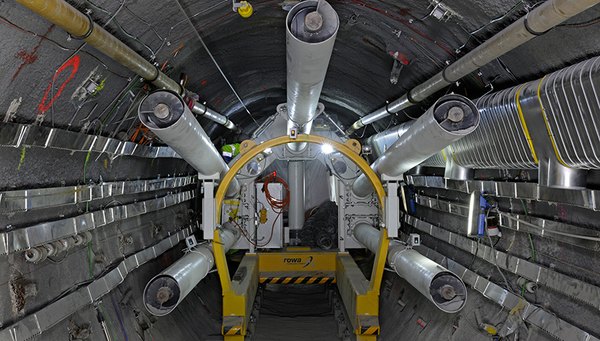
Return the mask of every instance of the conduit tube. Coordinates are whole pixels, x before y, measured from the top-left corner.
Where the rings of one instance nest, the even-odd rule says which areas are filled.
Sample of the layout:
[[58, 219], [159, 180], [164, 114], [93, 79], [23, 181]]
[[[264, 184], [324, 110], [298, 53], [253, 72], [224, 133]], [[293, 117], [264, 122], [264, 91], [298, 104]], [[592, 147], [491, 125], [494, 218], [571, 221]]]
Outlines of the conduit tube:
[[305, 165], [304, 161], [290, 161], [288, 165], [288, 184], [290, 188], [289, 222], [290, 230], [301, 230], [304, 224], [305, 210]]
[[[337, 14], [326, 1], [322, 0], [317, 13], [317, 1], [307, 1], [301, 2], [292, 8], [288, 14], [286, 20], [287, 81], [287, 91], [288, 135], [293, 128], [299, 133], [309, 134], [312, 126], [312, 121], [315, 117], [318, 103], [339, 26], [339, 19]], [[301, 150], [306, 143], [289, 145], [292, 150]]]
[[358, 120], [346, 131], [348, 135], [362, 127], [413, 105], [425, 99], [472, 72], [537, 36], [545, 33], [555, 26], [566, 20], [599, 3], [600, 0], [549, 0], [534, 9], [525, 16], [515, 22], [428, 80], [414, 88], [398, 99]]
[[[163, 316], [168, 314], [174, 310], [177, 306], [208, 273], [214, 265], [215, 261], [211, 243], [197, 246], [188, 252], [180, 259], [165, 270], [150, 280], [144, 290], [143, 300], [145, 308], [152, 314], [158, 316]], [[241, 236], [240, 231], [230, 222], [224, 223], [219, 231], [225, 252], [229, 250]]]
[[[474, 104], [467, 97], [451, 94], [441, 98], [423, 115], [418, 119], [387, 149], [385, 153], [374, 162], [370, 167], [379, 175], [383, 174], [394, 177], [400, 176], [406, 171], [416, 166], [425, 160], [471, 132], [479, 125], [480, 115]], [[355, 194], [362, 197], [371, 193], [373, 189], [366, 176], [362, 173], [353, 184], [353, 190]]]
[[[441, 310], [447, 313], [457, 313], [465, 306], [467, 299], [467, 290], [464, 283], [458, 276], [409, 247], [393, 239], [390, 243], [387, 258], [387, 262], [395, 271], [398, 275], [402, 277], [410, 284]], [[377, 252], [380, 239], [380, 232], [371, 226], [366, 224], [358, 224], [354, 228], [354, 237], [372, 252]]]
[[[229, 168], [203, 129], [181, 97], [177, 93], [167, 90], [156, 90], [143, 99], [138, 109], [138, 113], [140, 121], [181, 156], [187, 162], [202, 175], [207, 176], [213, 175], [218, 173], [221, 178], [226, 174]], [[239, 191], [239, 184], [237, 180], [231, 182], [226, 194], [231, 195]]]
[[[103, 28], [92, 21], [91, 17], [83, 14], [63, 0], [17, 0], [15, 1], [62, 28], [75, 38], [84, 41], [98, 50], [148, 81], [158, 88], [174, 91], [181, 95], [186, 92], [184, 88], [163, 73], [156, 67], [108, 32]], [[220, 124], [237, 133], [241, 130], [224, 116], [195, 101], [193, 112]]]

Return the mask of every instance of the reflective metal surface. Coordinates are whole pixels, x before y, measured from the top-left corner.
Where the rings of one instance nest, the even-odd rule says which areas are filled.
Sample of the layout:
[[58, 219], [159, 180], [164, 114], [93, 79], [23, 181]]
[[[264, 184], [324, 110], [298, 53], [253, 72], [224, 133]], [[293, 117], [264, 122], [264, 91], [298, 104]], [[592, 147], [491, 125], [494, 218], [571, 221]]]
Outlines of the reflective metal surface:
[[[219, 173], [221, 179], [229, 169], [214, 145], [181, 97], [172, 92], [163, 90], [153, 92], [141, 101], [138, 112], [140, 121], [162, 140], [175, 150], [193, 167], [202, 175], [209, 176]], [[154, 115], [156, 106], [164, 103], [169, 106], [170, 115], [163, 120]], [[239, 188], [238, 181], [233, 181], [227, 194], [235, 193]]]
[[447, 262], [448, 269], [459, 275], [464, 281], [464, 282], [483, 295], [483, 296], [509, 310], [509, 311], [521, 304], [523, 307], [520, 314], [523, 320], [540, 328], [559, 340], [570, 341], [596, 341], [600, 340], [581, 329], [564, 320], [557, 317], [555, 313], [547, 311], [542, 308], [524, 300], [523, 298], [512, 293], [498, 285], [477, 274], [469, 269], [458, 263], [425, 246], [421, 245], [416, 249], [422, 254], [438, 263]]
[[[177, 306], [208, 273], [214, 267], [215, 261], [211, 243], [196, 246], [190, 250], [180, 259], [149, 281], [144, 290], [143, 300], [145, 308], [152, 314], [158, 316], [163, 316], [168, 314], [174, 310]], [[241, 236], [241, 232], [230, 222], [223, 224], [219, 232], [225, 253], [229, 250]]]
[[[466, 303], [467, 297], [467, 292], [464, 284], [460, 278], [440, 265], [421, 255], [416, 251], [397, 241], [390, 241], [387, 257], [387, 263], [395, 270], [397, 274], [403, 278], [441, 310], [448, 313], [455, 313], [461, 310]], [[379, 246], [381, 236], [379, 231], [373, 227], [367, 224], [362, 223], [355, 226], [353, 232], [354, 237], [371, 251], [376, 252]], [[443, 292], [444, 289], [451, 289], [452, 295], [444, 297]]]
[[[513, 230], [520, 231], [556, 240], [596, 251], [600, 251], [600, 232], [585, 228], [555, 221], [526, 215], [522, 215], [500, 212], [499, 226]], [[415, 203], [433, 209], [454, 214], [459, 216], [468, 217], [469, 211], [468, 205], [457, 203], [416, 194], [415, 197]]]
[[[465, 97], [457, 95], [446, 95], [440, 99], [405, 132], [390, 146], [388, 150], [370, 166], [379, 175], [384, 174], [393, 177], [397, 177], [443, 149], [452, 143], [471, 133], [478, 126], [480, 119], [479, 113], [473, 103]], [[353, 184], [353, 191], [359, 196], [365, 196], [372, 192], [372, 188], [365, 176], [361, 175]], [[464, 114], [464, 118], [459, 122], [453, 122], [447, 114], [454, 108], [460, 108]]]
[[457, 247], [474, 255], [492, 264], [497, 264], [501, 268], [522, 277], [581, 301], [595, 308], [600, 310], [600, 287], [579, 280], [557, 272], [553, 270], [494, 249], [484, 244], [477, 245], [477, 241], [468, 238], [408, 215], [404, 215], [404, 222], [429, 235]]
[[34, 189], [0, 192], [0, 212], [12, 212], [23, 211], [92, 201], [121, 195], [132, 194], [155, 191], [163, 189], [172, 189], [185, 186], [196, 183], [198, 177], [194, 176], [181, 177], [149, 180], [125, 181], [104, 183], [88, 186], [72, 186]]
[[32, 125], [17, 124], [4, 122], [0, 122], [0, 146], [6, 146], [18, 148], [25, 147], [35, 147], [61, 149], [66, 150], [84, 152], [105, 152], [114, 156], [132, 156], [150, 158], [181, 158], [175, 151], [168, 147], [156, 147], [144, 146], [131, 142], [126, 142], [102, 136], [82, 134], [59, 129]]
[[187, 191], [174, 194], [169, 194], [163, 197], [121, 206], [117, 206], [94, 212], [90, 212], [74, 217], [66, 219], [43, 223], [36, 225], [7, 231], [0, 233], [0, 255], [4, 254], [8, 254], [32, 248], [42, 244], [90, 230], [121, 220], [152, 212], [172, 206], [192, 199], [195, 195], [195, 191]]
[[470, 181], [445, 179], [443, 177], [431, 176], [408, 175], [405, 177], [408, 184], [418, 187], [430, 187], [455, 190], [470, 194], [474, 190], [485, 191], [491, 195], [500, 197], [509, 198], [527, 199], [578, 206], [594, 210], [600, 210], [600, 191], [588, 189], [574, 189], [556, 188], [541, 186], [535, 183], [501, 182], [491, 181], [469, 180]]
[[313, 120], [317, 112], [317, 106], [339, 26], [339, 18], [335, 11], [326, 1], [322, 1], [318, 11], [323, 20], [322, 28], [317, 32], [308, 34], [304, 27], [304, 19], [306, 15], [316, 10], [318, 1], [305, 1], [299, 3], [291, 9], [286, 18], [286, 44], [287, 66], [287, 110], [288, 116], [287, 135], [293, 128], [297, 129], [298, 134], [305, 133], [310, 133]]
[[290, 161], [288, 164], [288, 183], [290, 190], [289, 217], [289, 225], [290, 229], [300, 230], [303, 228], [305, 215], [305, 165], [304, 161]]
[[28, 316], [0, 331], [0, 340], [13, 341], [23, 341], [28, 340], [42, 333], [79, 310], [101, 298], [122, 283], [130, 272], [149, 261], [156, 258], [179, 243], [193, 232], [189, 227], [178, 232], [152, 246], [130, 256], [121, 261], [114, 269], [104, 276], [95, 280], [91, 283]]

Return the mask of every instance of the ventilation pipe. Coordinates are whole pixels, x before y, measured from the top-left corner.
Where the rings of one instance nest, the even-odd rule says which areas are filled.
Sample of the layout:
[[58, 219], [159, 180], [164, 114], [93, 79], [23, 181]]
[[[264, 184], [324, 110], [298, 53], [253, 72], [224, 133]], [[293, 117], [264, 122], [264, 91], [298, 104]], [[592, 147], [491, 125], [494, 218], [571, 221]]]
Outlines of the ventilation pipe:
[[[180, 259], [165, 270], [150, 280], [144, 290], [143, 300], [145, 308], [152, 314], [158, 316], [163, 316], [168, 314], [174, 310], [177, 306], [208, 273], [213, 268], [215, 261], [211, 243], [194, 247]], [[237, 242], [241, 235], [240, 231], [230, 222], [223, 224], [219, 232], [225, 253]]]
[[[143, 99], [139, 106], [138, 113], [140, 121], [181, 156], [187, 162], [202, 175], [209, 176], [219, 173], [220, 179], [226, 174], [229, 168], [203, 129], [181, 97], [174, 92], [167, 90], [156, 90]], [[240, 184], [236, 181], [232, 181], [226, 194], [231, 195], [238, 192]]]
[[452, 144], [446, 151], [446, 157], [463, 168], [484, 169], [523, 169], [538, 170], [538, 185], [560, 188], [585, 188], [587, 184], [587, 170], [600, 168], [600, 100], [597, 89], [600, 89], [600, 57], [595, 57], [552, 73], [540, 79], [484, 96], [477, 100], [477, 106], [481, 116], [481, 124], [472, 134]]
[[[89, 15], [85, 15], [63, 0], [15, 0], [17, 2], [67, 31], [73, 38], [82, 40], [114, 60], [153, 84], [156, 88], [171, 90], [183, 96], [186, 90], [176, 82], [163, 73], [156, 67], [94, 22]], [[197, 115], [201, 115], [237, 133], [241, 133], [241, 129], [224, 116], [194, 100], [192, 107], [192, 112]]]
[[549, 0], [534, 9], [525, 16], [509, 26], [428, 80], [414, 88], [400, 98], [358, 120], [346, 131], [348, 135], [366, 125], [407, 108], [425, 99], [472, 72], [528, 41], [546, 32], [562, 22], [599, 3], [600, 0]]
[[[386, 152], [370, 166], [379, 175], [383, 174], [394, 177], [400, 176], [406, 171], [416, 166], [452, 143], [473, 131], [479, 123], [480, 116], [474, 104], [465, 97], [458, 95], [446, 95], [440, 99], [423, 115], [418, 119], [388, 148]], [[353, 190], [355, 194], [362, 197], [371, 193], [373, 189], [366, 176], [362, 173], [353, 184]], [[384, 137], [389, 136], [389, 132], [380, 136]]]
[[[287, 81], [287, 107], [288, 121], [287, 130], [288, 136], [293, 129], [299, 134], [310, 134], [313, 119], [317, 116], [317, 106], [339, 26], [339, 18], [331, 6], [324, 0], [319, 1], [303, 1], [292, 8], [288, 14], [286, 20]], [[302, 150], [306, 144], [302, 143], [288, 145], [293, 150]]]
[[[416, 289], [441, 310], [447, 313], [457, 313], [465, 306], [467, 299], [467, 290], [464, 283], [458, 276], [414, 250], [410, 247], [392, 239], [389, 245], [387, 258], [387, 262], [394, 270], [397, 274], [403, 278]], [[376, 254], [380, 239], [380, 232], [376, 229], [369, 225], [362, 223], [355, 226], [353, 232], [354, 237], [368, 249]]]

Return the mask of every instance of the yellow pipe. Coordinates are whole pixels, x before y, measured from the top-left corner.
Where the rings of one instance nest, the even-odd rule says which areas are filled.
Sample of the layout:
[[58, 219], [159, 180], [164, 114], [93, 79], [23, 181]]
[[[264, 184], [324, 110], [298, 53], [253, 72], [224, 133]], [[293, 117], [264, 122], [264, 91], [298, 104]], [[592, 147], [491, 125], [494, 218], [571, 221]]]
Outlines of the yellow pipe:
[[[180, 94], [183, 94], [184, 90], [178, 83], [171, 79], [161, 72], [152, 64], [146, 60], [130, 48], [69, 4], [62, 0], [14, 0], [17, 2], [62, 28], [75, 37], [83, 37], [89, 34], [89, 36], [82, 39], [84, 41], [145, 79], [150, 81], [157, 87], [175, 91]], [[92, 31], [89, 30], [92, 24]]]

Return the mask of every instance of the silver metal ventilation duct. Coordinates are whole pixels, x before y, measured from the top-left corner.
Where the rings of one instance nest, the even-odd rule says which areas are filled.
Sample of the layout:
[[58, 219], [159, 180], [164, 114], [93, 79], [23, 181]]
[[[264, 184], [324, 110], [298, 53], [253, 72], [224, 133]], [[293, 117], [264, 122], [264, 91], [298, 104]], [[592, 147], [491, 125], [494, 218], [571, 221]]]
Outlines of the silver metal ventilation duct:
[[[167, 76], [156, 67], [100, 26], [92, 21], [91, 17], [83, 14], [64, 0], [15, 0], [17, 2], [67, 31], [72, 37], [77, 37], [148, 81], [158, 88], [174, 91], [181, 95], [185, 94], [186, 90], [175, 81]], [[192, 111], [196, 114], [201, 115], [214, 122], [222, 125], [236, 133], [241, 133], [241, 129], [224, 116], [194, 100]]]
[[[211, 244], [204, 244], [194, 248], [188, 252], [180, 259], [165, 270], [150, 280], [144, 290], [143, 300], [145, 308], [152, 314], [158, 316], [163, 316], [168, 314], [174, 310], [177, 306], [208, 273], [213, 267], [215, 262], [214, 255]], [[240, 231], [230, 222], [223, 224], [219, 232], [225, 253], [237, 242], [241, 235]]]
[[339, 26], [339, 19], [337, 14], [325, 0], [320, 1], [303, 1], [292, 8], [288, 14], [286, 20], [287, 79], [287, 95], [288, 135], [293, 128], [299, 133], [311, 133], [312, 121], [316, 116], [318, 103]]
[[[465, 97], [457, 95], [446, 95], [440, 99], [424, 114], [411, 125], [370, 167], [379, 175], [383, 174], [394, 177], [400, 176], [406, 171], [414, 167], [454, 142], [465, 136], [474, 130], [479, 123], [480, 117], [475, 105]], [[359, 196], [366, 196], [374, 190], [366, 177], [363, 173], [353, 184], [353, 192]], [[382, 137], [389, 136], [389, 132], [380, 136]], [[396, 133], [400, 130], [396, 128]]]
[[[138, 111], [140, 121], [181, 156], [187, 162], [202, 175], [209, 176], [219, 173], [221, 179], [226, 174], [229, 168], [203, 129], [181, 97], [174, 92], [166, 90], [158, 90], [153, 92], [141, 101]], [[227, 191], [228, 195], [235, 193], [239, 190], [239, 184], [236, 180], [232, 182]]]
[[545, 33], [556, 25], [599, 3], [600, 0], [549, 0], [538, 6], [526, 15], [498, 33], [482, 44], [428, 80], [412, 89], [405, 95], [355, 122], [346, 132], [350, 135], [359, 128], [407, 108], [425, 99], [472, 72], [528, 41]]
[[[465, 306], [467, 299], [467, 290], [465, 284], [457, 275], [419, 253], [406, 245], [394, 240], [391, 240], [389, 246], [387, 258], [387, 262], [394, 270], [398, 275], [402, 277], [410, 284], [441, 310], [447, 313], [454, 313], [458, 312]], [[380, 239], [380, 232], [376, 229], [369, 225], [361, 223], [354, 227], [353, 236], [372, 252], [377, 252]]]
[[[538, 184], [546, 186], [564, 188], [580, 188], [586, 186], [586, 169], [600, 169], [600, 108], [600, 56], [555, 72], [535, 81], [484, 96], [477, 100], [477, 106], [481, 114], [481, 124], [472, 134], [454, 143], [446, 150], [445, 157], [463, 168], [490, 169], [504, 168], [515, 169], [538, 169]], [[426, 160], [423, 165], [439, 165], [439, 158]], [[450, 179], [453, 174], [446, 174]]]

